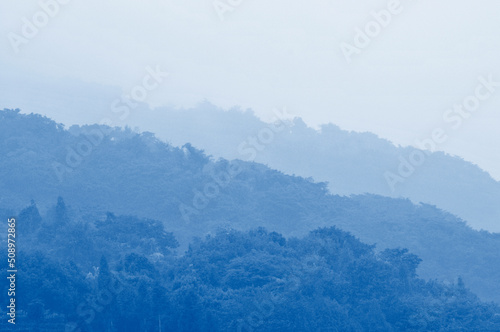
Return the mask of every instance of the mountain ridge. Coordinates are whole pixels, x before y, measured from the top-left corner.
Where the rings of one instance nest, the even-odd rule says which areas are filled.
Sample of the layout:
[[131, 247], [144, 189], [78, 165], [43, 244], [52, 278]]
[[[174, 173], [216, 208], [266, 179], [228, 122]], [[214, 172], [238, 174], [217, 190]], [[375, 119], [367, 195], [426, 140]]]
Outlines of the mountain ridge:
[[[160, 108], [153, 110], [145, 108], [130, 115], [129, 122], [137, 124], [139, 128], [153, 132], [160, 138], [175, 145], [181, 145], [188, 142], [214, 156], [231, 160], [235, 159], [250, 160], [265, 164], [286, 174], [312, 177], [317, 181], [328, 182], [331, 193], [343, 195], [371, 193], [385, 196], [409, 198], [416, 203], [422, 202], [435, 205], [464, 219], [474, 228], [500, 232], [500, 182], [478, 166], [459, 157], [446, 154], [440, 151], [432, 152], [420, 150], [413, 147], [400, 147], [372, 133], [361, 133], [345, 131], [333, 124], [322, 125], [319, 130], [308, 127], [300, 118], [279, 120], [286, 124], [285, 128], [266, 140], [265, 133], [272, 125], [257, 118], [251, 110], [243, 111], [235, 109], [226, 111], [204, 102], [196, 108], [185, 109]], [[418, 164], [418, 158], [423, 158], [423, 162]]]

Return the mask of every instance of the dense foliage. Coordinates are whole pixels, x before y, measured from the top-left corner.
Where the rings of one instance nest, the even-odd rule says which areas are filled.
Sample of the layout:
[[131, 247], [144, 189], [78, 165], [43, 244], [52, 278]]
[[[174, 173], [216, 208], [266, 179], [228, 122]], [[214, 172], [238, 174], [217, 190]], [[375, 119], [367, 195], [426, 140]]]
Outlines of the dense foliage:
[[[427, 282], [417, 277], [418, 257], [404, 249], [388, 249], [378, 252], [349, 234], [334, 227], [317, 229], [300, 238], [286, 238], [279, 234], [260, 228], [244, 232], [228, 229], [220, 229], [212, 234], [194, 240], [184, 254], [177, 252], [178, 243], [172, 233], [166, 232], [158, 221], [108, 214], [101, 219], [79, 219], [61, 198], [42, 218], [34, 202], [19, 213], [19, 291], [17, 295], [20, 311], [17, 329], [46, 331], [335, 331], [499, 331], [500, 327], [500, 310], [496, 305], [483, 303], [467, 290], [460, 278], [456, 283], [447, 285], [433, 281]], [[3, 319], [0, 329], [10, 330]]]

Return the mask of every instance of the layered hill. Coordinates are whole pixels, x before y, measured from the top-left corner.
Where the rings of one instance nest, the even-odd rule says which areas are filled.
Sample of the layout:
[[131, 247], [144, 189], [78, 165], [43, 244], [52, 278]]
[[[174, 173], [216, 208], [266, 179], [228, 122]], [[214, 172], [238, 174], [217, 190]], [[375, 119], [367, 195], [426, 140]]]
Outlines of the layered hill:
[[61, 195], [83, 222], [103, 218], [110, 211], [120, 215], [131, 215], [158, 220], [175, 235], [184, 249], [192, 237], [215, 233], [220, 228], [246, 230], [261, 226], [287, 236], [302, 236], [319, 227], [336, 226], [353, 234], [366, 243], [376, 244], [376, 251], [398, 247], [407, 248], [424, 260], [416, 272], [423, 278], [455, 282], [460, 275], [467, 286], [484, 299], [500, 301], [500, 292], [496, 284], [500, 274], [500, 266], [491, 263], [500, 260], [500, 235], [471, 229], [464, 221], [431, 205], [421, 204], [415, 205], [410, 200], [386, 198], [374, 195], [363, 195], [348, 197], [329, 194], [325, 183], [316, 183], [310, 179], [286, 175], [261, 164], [240, 161], [214, 160], [188, 144], [178, 148], [162, 142], [150, 133], [136, 133], [128, 129], [116, 129], [100, 126], [71, 127], [67, 130], [53, 121], [38, 115], [24, 115], [12, 110], [0, 111], [0, 154], [5, 157], [0, 160], [0, 208], [20, 211], [34, 200], [44, 215]]
[[[281, 130], [275, 130], [271, 124], [262, 121], [250, 111], [243, 112], [236, 110], [224, 111], [205, 102], [194, 109], [178, 109], [160, 108], [152, 111], [146, 107], [130, 113], [128, 123], [139, 125], [141, 129], [153, 132], [160, 138], [176, 145], [181, 145], [188, 142], [214, 156], [230, 159], [252, 160], [284, 172], [327, 182], [329, 190], [333, 193], [343, 195], [371, 193], [396, 198], [408, 198], [413, 202], [435, 205], [464, 219], [475, 229], [483, 229], [494, 232], [500, 232], [500, 183], [477, 166], [460, 158], [443, 153], [398, 146], [373, 134], [345, 131], [332, 124], [325, 124], [318, 130], [309, 127], [299, 118], [291, 119], [284, 110], [277, 110], [275, 119], [283, 121]], [[437, 148], [441, 145], [430, 137], [419, 140], [422, 149]]]

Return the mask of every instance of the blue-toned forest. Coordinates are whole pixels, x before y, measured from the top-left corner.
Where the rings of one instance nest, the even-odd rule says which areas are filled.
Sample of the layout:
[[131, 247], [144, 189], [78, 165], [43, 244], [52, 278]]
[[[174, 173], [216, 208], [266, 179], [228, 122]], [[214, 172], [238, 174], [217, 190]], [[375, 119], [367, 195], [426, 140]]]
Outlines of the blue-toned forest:
[[[500, 331], [499, 286], [500, 234], [472, 230], [463, 220], [434, 206], [374, 195], [340, 196], [330, 194], [325, 183], [285, 174], [258, 163], [213, 158], [189, 144], [178, 147], [160, 141], [153, 134], [95, 125], [67, 128], [43, 116], [22, 114], [17, 110], [0, 110], [0, 213], [4, 224], [10, 216], [17, 219], [18, 277], [17, 283], [18, 321], [17, 330], [37, 331]], [[3, 321], [0, 330], [15, 330]], [[7, 288], [7, 282], [2, 267], [2, 287]], [[4, 317], [7, 304], [2, 302], [0, 312]], [[6, 249], [6, 236], [2, 236], [0, 245]]]

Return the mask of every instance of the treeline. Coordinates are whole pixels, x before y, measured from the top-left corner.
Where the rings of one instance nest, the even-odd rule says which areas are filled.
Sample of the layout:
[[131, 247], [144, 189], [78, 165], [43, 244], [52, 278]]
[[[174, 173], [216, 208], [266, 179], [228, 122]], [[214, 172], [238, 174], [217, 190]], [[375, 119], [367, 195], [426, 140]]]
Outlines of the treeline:
[[[469, 291], [461, 280], [447, 285], [434, 281], [427, 282], [419, 278], [416, 271], [421, 259], [404, 249], [388, 249], [378, 252], [349, 234], [334, 227], [320, 228], [303, 237], [284, 238], [281, 234], [260, 228], [243, 232], [230, 229], [220, 229], [202, 238], [194, 239], [185, 253], [177, 252], [178, 242], [158, 221], [108, 214], [99, 219], [82, 219], [74, 214], [61, 197], [55, 206], [42, 217], [34, 203], [18, 214], [19, 254], [18, 292], [19, 314], [17, 328], [29, 330], [94, 331], [364, 331], [498, 331], [500, 327], [500, 309], [496, 305], [483, 303]], [[3, 319], [1, 329], [10, 330]]]

